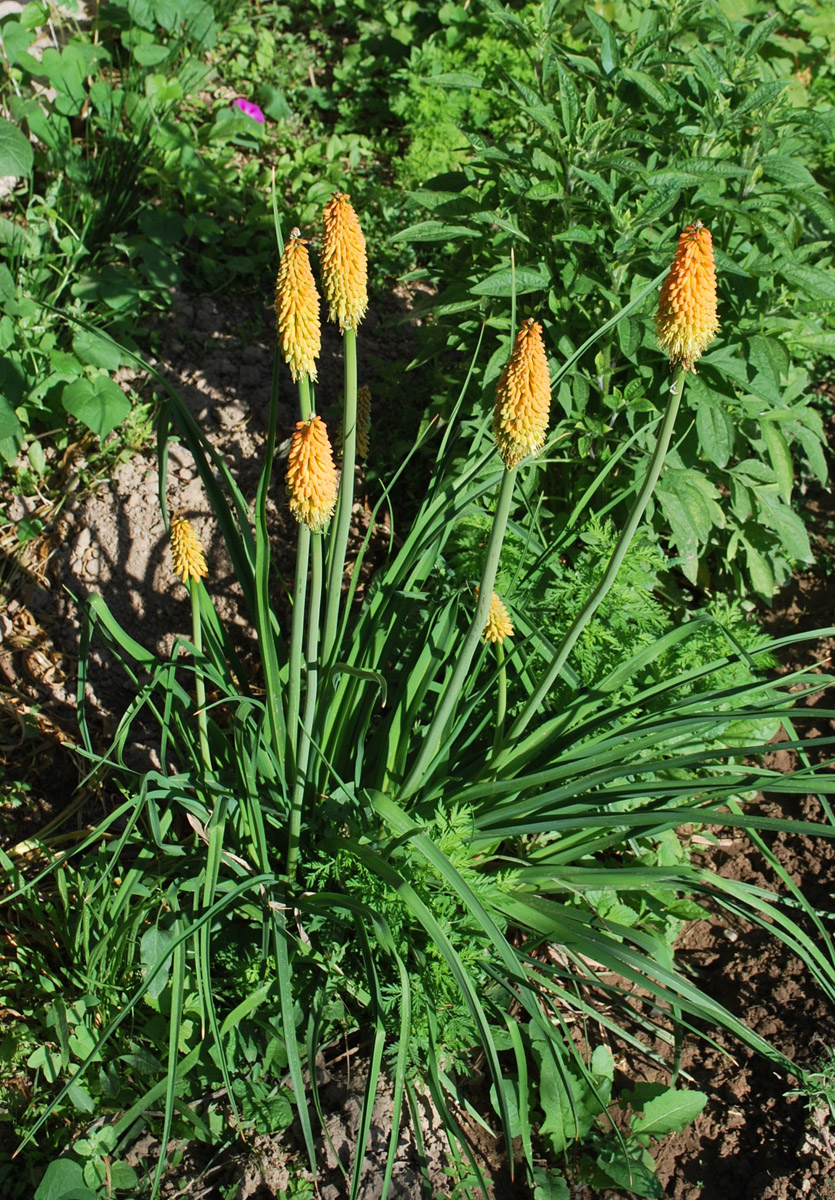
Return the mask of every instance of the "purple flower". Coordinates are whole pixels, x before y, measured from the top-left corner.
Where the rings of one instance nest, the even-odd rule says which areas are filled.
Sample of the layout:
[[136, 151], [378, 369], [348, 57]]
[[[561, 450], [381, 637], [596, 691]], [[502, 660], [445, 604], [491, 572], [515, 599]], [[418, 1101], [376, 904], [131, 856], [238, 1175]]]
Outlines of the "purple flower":
[[238, 98], [234, 101], [234, 105], [243, 113], [250, 118], [259, 123], [265, 123], [265, 116], [260, 107], [253, 102], [243, 98]]

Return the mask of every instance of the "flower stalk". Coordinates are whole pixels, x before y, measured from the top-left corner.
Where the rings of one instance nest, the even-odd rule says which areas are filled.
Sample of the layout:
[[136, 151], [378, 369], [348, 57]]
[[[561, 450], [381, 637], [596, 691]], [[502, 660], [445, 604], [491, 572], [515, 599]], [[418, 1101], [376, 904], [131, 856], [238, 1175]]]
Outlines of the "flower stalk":
[[367, 310], [367, 261], [366, 246], [358, 219], [347, 194], [337, 193], [325, 207], [321, 259], [324, 290], [331, 320], [339, 324], [343, 337], [344, 363], [344, 398], [342, 471], [333, 534], [329, 549], [327, 593], [322, 651], [323, 661], [329, 664], [336, 646], [341, 604], [342, 586], [353, 502], [357, 439], [357, 329]]
[[200, 617], [200, 581], [209, 574], [202, 545], [190, 521], [176, 514], [171, 523], [171, 550], [174, 573], [181, 577], [189, 592], [192, 623], [192, 640], [196, 651], [195, 666], [195, 696], [200, 748], [204, 771], [208, 776], [213, 771], [208, 739], [205, 683], [200, 662], [203, 655], [202, 625]]

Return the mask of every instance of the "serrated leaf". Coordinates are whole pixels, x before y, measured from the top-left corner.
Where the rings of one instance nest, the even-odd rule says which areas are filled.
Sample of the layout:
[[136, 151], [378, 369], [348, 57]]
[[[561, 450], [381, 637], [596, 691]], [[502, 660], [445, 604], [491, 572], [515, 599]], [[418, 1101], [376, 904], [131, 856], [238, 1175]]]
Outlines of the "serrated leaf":
[[33, 150], [27, 138], [15, 124], [4, 118], [0, 118], [0, 175], [7, 176], [27, 176], [31, 173], [33, 165]]
[[780, 502], [773, 494], [760, 493], [762, 520], [777, 534], [788, 557], [806, 563], [813, 561], [813, 557], [806, 528], [802, 518], [788, 506]]
[[696, 415], [696, 427], [700, 445], [705, 458], [720, 468], [725, 467], [732, 453], [735, 437], [735, 430], [729, 414], [720, 402], [714, 399], [712, 395], [703, 394], [698, 397]]
[[828, 466], [821, 441], [813, 431], [800, 424], [794, 433], [803, 447], [810, 467], [815, 476], [822, 485], [826, 485], [828, 478]]
[[773, 572], [767, 559], [746, 540], [744, 542], [747, 566], [754, 590], [764, 599], [770, 602], [774, 593], [775, 584]]
[[633, 1133], [652, 1136], [658, 1138], [668, 1133], [681, 1131], [694, 1121], [704, 1108], [707, 1102], [707, 1095], [699, 1091], [671, 1088], [661, 1094], [647, 1101], [641, 1113], [634, 1114], [631, 1121]]
[[763, 417], [759, 422], [766, 445], [769, 458], [777, 480], [781, 495], [786, 504], [790, 504], [792, 495], [794, 479], [794, 466], [788, 443], [784, 435], [775, 422]]

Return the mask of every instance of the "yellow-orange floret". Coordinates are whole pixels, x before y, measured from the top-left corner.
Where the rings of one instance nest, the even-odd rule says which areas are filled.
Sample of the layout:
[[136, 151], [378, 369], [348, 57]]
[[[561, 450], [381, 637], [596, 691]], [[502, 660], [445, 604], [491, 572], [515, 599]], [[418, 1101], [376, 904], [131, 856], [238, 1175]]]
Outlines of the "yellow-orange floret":
[[506, 608], [496, 592], [492, 592], [487, 620], [484, 627], [483, 636], [484, 641], [501, 644], [506, 637], [512, 637], [514, 632], [510, 618]]
[[298, 421], [292, 438], [286, 480], [286, 485], [290, 508], [297, 520], [305, 523], [312, 532], [321, 531], [333, 515], [338, 492], [338, 476], [325, 424], [319, 416], [313, 416], [307, 421]]
[[180, 516], [176, 516], [172, 520], [170, 530], [172, 560], [174, 573], [181, 577], [183, 583], [187, 584], [190, 579], [198, 580], [209, 575], [202, 545], [190, 521]]
[[336, 193], [324, 208], [321, 264], [323, 287], [329, 310], [329, 320], [338, 323], [342, 333], [348, 328], [356, 331], [367, 310], [367, 262], [366, 245], [356, 213], [351, 204], [349, 194]]
[[659, 346], [669, 357], [673, 365], [695, 370], [694, 365], [714, 338], [719, 328], [717, 313], [716, 277], [711, 233], [697, 220], [681, 233], [672, 266], [662, 286], [656, 318], [656, 328]]
[[316, 361], [321, 349], [321, 338], [319, 314], [319, 298], [311, 268], [306, 243], [295, 228], [285, 246], [277, 274], [275, 305], [278, 338], [282, 356], [289, 367], [294, 381], [306, 374], [313, 381], [317, 380]]
[[547, 359], [542, 338], [542, 327], [531, 318], [525, 321], [516, 338], [509, 362], [504, 369], [498, 382], [492, 429], [494, 440], [508, 470], [513, 469], [526, 456], [536, 453], [544, 445], [550, 408], [550, 383]]

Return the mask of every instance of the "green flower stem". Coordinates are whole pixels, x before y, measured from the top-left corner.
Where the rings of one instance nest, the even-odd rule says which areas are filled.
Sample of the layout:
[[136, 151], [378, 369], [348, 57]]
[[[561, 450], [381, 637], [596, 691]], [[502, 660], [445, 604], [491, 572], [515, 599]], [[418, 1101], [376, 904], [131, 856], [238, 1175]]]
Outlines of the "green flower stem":
[[666, 410], [646, 476], [613, 552], [607, 568], [597, 586], [567, 632], [550, 667], [512, 726], [507, 740], [512, 741], [520, 736], [554, 684], [580, 635], [611, 588], [643, 516], [661, 472], [671, 439], [683, 392], [686, 370], [682, 368], [670, 388]]
[[[311, 533], [305, 522], [299, 522], [289, 658], [289, 671], [287, 713], [287, 737], [290, 763], [295, 764], [298, 739], [298, 728], [301, 694], [301, 668], [307, 583]], [[299, 403], [302, 420], [309, 420], [311, 413], [311, 402], [308, 375], [302, 375], [298, 382]]]
[[282, 765], [286, 738], [283, 707], [280, 703], [281, 684], [276, 641], [277, 626], [273, 624], [273, 615], [270, 602], [270, 548], [267, 517], [267, 505], [276, 437], [279, 375], [279, 356], [276, 352], [274, 361], [268, 430], [263, 465], [256, 498], [255, 512], [256, 530], [255, 561], [255, 616], [264, 677], [267, 714], [271, 743], [276, 762]]
[[[201, 666], [198, 660], [195, 664], [195, 692], [201, 757], [205, 775], [212, 775], [212, 764], [208, 739], [205, 683]], [[188, 585], [191, 603], [193, 643], [199, 660], [203, 655], [202, 628], [199, 609], [200, 605], [199, 589], [200, 585], [197, 579], [190, 577]]]
[[344, 384], [345, 400], [343, 422], [343, 447], [342, 470], [329, 550], [328, 576], [322, 657], [322, 662], [329, 665], [336, 643], [341, 603], [342, 586], [354, 493], [357, 423], [357, 350], [356, 331], [347, 327], [343, 334], [344, 357]]
[[307, 627], [306, 666], [306, 689], [304, 719], [300, 735], [297, 766], [291, 807], [288, 838], [287, 879], [291, 886], [294, 881], [297, 865], [303, 800], [306, 786], [311, 744], [310, 731], [315, 721], [318, 684], [319, 624], [324, 575], [323, 534], [312, 535], [312, 564], [310, 598]]
[[451, 678], [444, 687], [441, 699], [414, 764], [399, 793], [398, 801], [405, 800], [421, 787], [424, 775], [437, 754], [471, 667], [473, 659], [482, 637], [488, 614], [511, 504], [517, 468], [503, 472], [479, 587], [478, 599], [469, 630], [463, 643]]
[[493, 756], [497, 753], [503, 739], [507, 707], [507, 677], [504, 648], [501, 642], [497, 642], [495, 649], [498, 669], [497, 680], [497, 701], [496, 724], [493, 747]]

